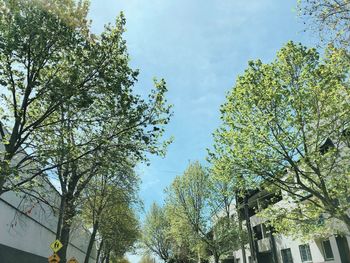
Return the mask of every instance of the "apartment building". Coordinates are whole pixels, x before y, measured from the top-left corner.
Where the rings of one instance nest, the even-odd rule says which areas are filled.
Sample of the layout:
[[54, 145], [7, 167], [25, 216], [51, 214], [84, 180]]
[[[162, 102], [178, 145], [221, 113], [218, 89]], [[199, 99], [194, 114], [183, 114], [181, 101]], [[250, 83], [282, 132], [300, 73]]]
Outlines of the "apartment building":
[[[249, 244], [245, 245], [246, 262], [249, 263], [336, 263], [350, 263], [350, 233], [343, 236], [337, 236], [333, 235], [326, 239], [314, 240], [308, 242], [304, 242], [300, 240], [295, 240], [286, 236], [273, 234], [273, 229], [264, 224], [267, 220], [257, 217], [257, 211], [264, 209], [265, 205], [277, 204], [283, 201], [283, 197], [281, 193], [277, 195], [273, 195], [265, 191], [254, 190], [250, 192], [243, 198], [237, 198], [239, 208], [238, 212], [242, 218], [246, 218], [242, 224], [249, 226], [248, 234]], [[243, 263], [243, 254], [241, 250], [235, 250], [232, 254], [228, 262]]]

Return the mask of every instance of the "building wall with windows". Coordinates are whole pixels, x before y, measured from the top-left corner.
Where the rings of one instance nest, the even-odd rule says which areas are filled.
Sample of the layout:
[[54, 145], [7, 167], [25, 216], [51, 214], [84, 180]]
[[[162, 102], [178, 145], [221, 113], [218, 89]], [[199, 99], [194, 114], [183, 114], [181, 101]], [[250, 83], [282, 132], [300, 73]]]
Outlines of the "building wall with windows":
[[[247, 213], [249, 217], [250, 226], [252, 230], [252, 236], [255, 247], [257, 258], [257, 263], [341, 263], [350, 263], [350, 233], [344, 236], [337, 236], [333, 235], [326, 239], [314, 240], [307, 242], [299, 240], [293, 240], [292, 238], [281, 235], [272, 235], [271, 231], [264, 223], [265, 219], [259, 218], [254, 211], [254, 203], [264, 198], [269, 199], [270, 197], [265, 193], [258, 191], [254, 191], [249, 198], [249, 208], [247, 204]], [[243, 263], [242, 250], [237, 250], [232, 253], [235, 263]], [[245, 251], [248, 263], [253, 262], [249, 245], [245, 245]], [[283, 202], [283, 196], [281, 195], [276, 204], [277, 205]], [[246, 221], [244, 220], [242, 225], [246, 225]], [[241, 215], [245, 212], [240, 211]]]
[[[304, 242], [300, 240], [293, 240], [287, 237], [281, 235], [275, 237], [277, 259], [278, 257], [278, 263], [321, 263], [350, 263], [350, 256], [346, 249], [350, 250], [350, 236], [341, 237], [332, 236], [327, 239], [307, 242]], [[258, 263], [273, 263], [270, 241], [270, 238], [267, 237], [257, 241], [258, 246]], [[232, 253], [235, 259], [235, 263], [243, 263], [242, 250], [237, 250]], [[253, 262], [248, 258], [251, 258], [250, 250], [248, 245], [246, 245], [246, 252], [247, 262]]]

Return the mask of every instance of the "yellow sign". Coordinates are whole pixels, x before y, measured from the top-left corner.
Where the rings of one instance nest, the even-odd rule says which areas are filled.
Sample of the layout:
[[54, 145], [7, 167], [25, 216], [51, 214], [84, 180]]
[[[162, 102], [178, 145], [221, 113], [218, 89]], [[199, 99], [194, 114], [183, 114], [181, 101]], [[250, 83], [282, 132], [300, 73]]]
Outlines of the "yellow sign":
[[69, 258], [69, 261], [66, 263], [79, 263], [73, 256], [70, 260]]
[[53, 255], [48, 258], [48, 262], [51, 263], [59, 263], [60, 261], [60, 259], [58, 255], [54, 253]]
[[51, 248], [54, 253], [55, 251], [55, 253], [61, 249], [63, 245], [62, 244], [59, 240], [55, 240], [52, 244], [51, 242], [50, 248]]

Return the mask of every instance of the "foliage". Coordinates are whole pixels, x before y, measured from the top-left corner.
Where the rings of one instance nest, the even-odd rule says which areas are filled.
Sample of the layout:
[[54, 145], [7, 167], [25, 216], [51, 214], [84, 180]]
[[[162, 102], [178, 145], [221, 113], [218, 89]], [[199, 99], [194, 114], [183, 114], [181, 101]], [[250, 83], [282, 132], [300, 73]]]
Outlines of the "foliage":
[[122, 257], [124, 258], [117, 259], [116, 263], [132, 263], [127, 259], [129, 258]]
[[[236, 247], [239, 242], [239, 235], [236, 222], [230, 216], [221, 218], [217, 218], [218, 212], [218, 208], [212, 205], [210, 191], [210, 183], [207, 171], [197, 162], [188, 165], [189, 166], [182, 176], [176, 177], [171, 186], [167, 192], [167, 205], [171, 208], [172, 228], [173, 235], [182, 241], [184, 232], [190, 242], [189, 247], [193, 253], [197, 252], [198, 260], [207, 258], [210, 254], [214, 256], [215, 262], [218, 262], [220, 258], [223, 254]], [[205, 252], [209, 251], [209, 255]]]
[[177, 216], [169, 205], [161, 207], [154, 203], [147, 214], [145, 222], [143, 226], [141, 242], [145, 252], [150, 255], [152, 254], [156, 255], [165, 262], [195, 262], [197, 251], [193, 252], [193, 242], [197, 241], [191, 236], [192, 234], [190, 227], [184, 219]]
[[111, 208], [108, 212], [104, 213], [101, 222], [103, 222], [100, 227], [100, 235], [103, 242], [102, 251], [104, 255], [108, 255], [112, 254], [115, 257], [122, 257], [127, 252], [133, 249], [135, 243], [139, 238], [140, 232], [140, 228], [138, 219], [135, 213], [131, 207], [127, 204], [122, 203], [117, 207]]
[[[104, 169], [101, 173], [94, 176], [84, 190], [81, 202], [82, 204], [82, 217], [85, 225], [92, 230], [88, 248], [86, 253], [85, 262], [88, 262], [95, 241], [103, 242], [103, 236], [99, 235], [100, 229], [104, 229], [110, 225], [110, 216], [123, 210], [131, 210], [133, 211], [139, 207], [139, 201], [137, 196], [138, 184], [138, 179], [131, 167], [117, 167], [113, 171]], [[121, 257], [120, 253], [128, 251], [133, 248], [133, 244], [136, 240], [132, 238], [135, 230], [138, 231], [138, 222], [136, 225], [128, 227], [123, 227], [122, 230], [132, 231], [121, 235], [115, 231], [116, 239], [127, 236], [131, 236], [129, 242], [125, 242], [124, 240], [119, 240], [118, 244], [111, 248], [112, 251], [119, 251], [118, 254], [114, 253], [114, 256]], [[99, 254], [107, 254], [106, 246], [103, 246]], [[123, 212], [117, 216], [125, 216]], [[133, 220], [128, 223], [135, 224]]]
[[348, 185], [349, 179], [349, 151], [347, 142], [347, 130], [349, 123], [349, 94], [348, 90], [349, 62], [344, 56], [344, 51], [329, 47], [326, 52], [324, 59], [320, 59], [317, 51], [313, 48], [309, 49], [299, 44], [289, 42], [279, 51], [275, 60], [268, 64], [263, 64], [260, 60], [249, 62], [249, 66], [243, 75], [238, 78], [235, 86], [227, 97], [227, 102], [221, 107], [223, 125], [215, 132], [216, 143], [223, 147], [235, 170], [235, 175], [245, 188], [252, 189], [264, 182], [264, 187], [271, 191], [281, 190], [290, 197], [291, 207], [295, 219], [299, 219], [298, 225], [304, 223], [305, 227], [287, 228], [281, 224], [289, 225], [286, 220], [274, 220], [272, 216], [281, 214], [269, 213], [270, 218], [277, 229], [288, 230], [289, 234], [296, 234], [301, 232], [306, 235], [311, 232], [304, 228], [315, 228], [310, 223], [321, 217], [326, 221], [338, 220], [350, 227], [350, 219], [347, 212], [350, 207], [347, 198], [350, 194]]
[[172, 219], [172, 232], [176, 239], [182, 243], [184, 241], [189, 240], [189, 248], [194, 254], [198, 256], [198, 259], [207, 257], [205, 251], [206, 245], [203, 240], [208, 240], [207, 235], [210, 229], [208, 220], [209, 218], [209, 212], [206, 205], [208, 190], [207, 186], [208, 178], [207, 174], [202, 166], [197, 162], [189, 165], [184, 174], [175, 178], [171, 186], [167, 191], [167, 205], [171, 212], [170, 216]]
[[64, 245], [60, 252], [61, 258], [64, 262], [72, 221], [80, 207], [79, 201], [83, 191], [95, 175], [114, 169], [117, 164], [132, 167], [139, 162], [148, 160], [147, 155], [152, 154], [164, 155], [168, 141], [162, 142], [161, 138], [171, 114], [171, 107], [165, 99], [166, 87], [164, 80], [156, 82], [148, 97], [144, 98], [134, 92], [133, 88], [139, 72], [130, 68], [126, 44], [122, 36], [125, 30], [125, 19], [122, 13], [116, 20], [115, 25], [108, 25], [100, 35], [90, 35], [90, 24], [87, 19], [88, 5], [86, 1], [29, 1], [16, 0], [1, 2], [0, 35], [0, 83], [3, 87], [1, 95], [1, 116], [0, 132], [5, 149], [1, 159], [0, 182], [0, 193], [19, 187], [47, 171], [51, 176], [59, 181], [62, 195], [57, 235]]
[[227, 157], [227, 154], [222, 152], [217, 148], [210, 152], [208, 160], [211, 165], [209, 168], [209, 189], [210, 195], [209, 202], [211, 207], [218, 209], [214, 214], [222, 213], [224, 210], [225, 215], [223, 215], [229, 219], [231, 212], [235, 198], [235, 193], [240, 191], [239, 180], [236, 180], [236, 177], [232, 174], [235, 172], [231, 162]]
[[169, 234], [170, 228], [170, 223], [167, 218], [165, 213], [164, 208], [160, 207], [155, 203], [153, 203], [146, 217], [144, 225], [143, 224], [142, 243], [147, 253], [151, 254], [155, 254], [161, 259], [165, 262], [168, 262], [171, 256], [171, 252], [172, 244]]
[[[248, 240], [247, 232], [242, 225], [242, 218], [239, 218], [239, 213], [237, 210], [237, 197], [242, 195], [247, 187], [247, 182], [241, 179], [238, 175], [234, 165], [231, 161], [226, 147], [223, 143], [219, 143], [218, 139], [216, 136], [213, 150], [208, 150], [208, 158], [207, 158], [211, 165], [209, 168], [209, 188], [210, 194], [209, 203], [213, 210], [215, 221], [217, 222], [214, 227], [214, 231], [216, 234], [218, 240], [224, 244], [224, 248], [228, 251], [229, 245], [233, 248], [244, 247]], [[220, 139], [224, 139], [222, 136]]]
[[166, 215], [170, 224], [170, 238], [172, 242], [172, 255], [171, 262], [198, 262], [198, 255], [205, 255], [205, 249], [203, 244], [197, 244], [200, 243], [196, 235], [193, 235], [192, 227], [188, 222], [185, 215], [182, 212], [175, 204], [168, 202], [165, 207]]
[[155, 261], [156, 260], [149, 255], [147, 254], [143, 256], [142, 257], [139, 262], [140, 263], [154, 263]]
[[92, 41], [87, 29], [89, 25], [86, 19], [88, 5], [86, 1], [59, 1], [55, 0], [43, 1], [32, 1], [15, 0], [11, 1], [0, 1], [0, 132], [0, 136], [5, 149], [1, 149], [0, 182], [0, 194], [20, 187], [52, 167], [43, 167], [38, 164], [38, 160], [47, 154], [38, 150], [36, 144], [33, 140], [34, 135], [40, 133], [43, 127], [51, 124], [48, 120], [60, 107], [64, 103], [70, 103], [76, 94], [83, 94], [89, 91], [88, 81], [93, 81], [94, 66], [82, 68], [81, 64], [86, 62], [78, 59], [85, 52], [83, 47]]
[[298, 0], [298, 9], [299, 13], [313, 30], [320, 33], [322, 40], [326, 41], [326, 42], [330, 41], [335, 44], [337, 44], [344, 48], [348, 48], [348, 46], [350, 39], [350, 0]]

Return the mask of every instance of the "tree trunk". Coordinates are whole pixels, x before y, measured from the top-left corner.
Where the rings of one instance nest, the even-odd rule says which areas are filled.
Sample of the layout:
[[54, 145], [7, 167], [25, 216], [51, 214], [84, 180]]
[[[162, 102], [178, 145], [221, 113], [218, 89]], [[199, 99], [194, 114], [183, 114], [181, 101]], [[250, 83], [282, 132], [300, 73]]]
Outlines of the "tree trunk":
[[214, 261], [215, 263], [219, 263], [220, 257], [217, 253], [213, 253], [214, 257]]
[[101, 253], [103, 246], [103, 238], [98, 249], [96, 259], [96, 263], [100, 263], [102, 261], [99, 261], [100, 255], [101, 257]]
[[106, 263], [110, 263], [110, 253], [109, 251], [106, 257]]
[[89, 260], [93, 245], [95, 241], [95, 239], [99, 224], [99, 222], [97, 219], [93, 226], [93, 230], [91, 234], [85, 258], [84, 263], [89, 263]]
[[4, 191], [4, 186], [6, 179], [7, 174], [8, 174], [6, 170], [6, 165], [4, 161], [1, 162], [0, 173], [0, 197]]
[[270, 225], [269, 228], [270, 234], [269, 234], [271, 250], [272, 254], [273, 262], [271, 263], [278, 263], [278, 259], [277, 252], [276, 243], [273, 233], [273, 229]]
[[60, 240], [61, 237], [62, 223], [63, 216], [65, 212], [65, 197], [63, 194], [60, 199], [60, 207], [58, 220], [56, 232], [56, 240]]
[[236, 206], [237, 215], [238, 223], [239, 236], [240, 240], [240, 245], [242, 253], [243, 262], [241, 263], [247, 263], [245, 247], [245, 241], [243, 237], [244, 237], [243, 229], [243, 225], [242, 221], [244, 220], [241, 218], [245, 216], [241, 214], [241, 208], [238, 202], [238, 194], [239, 193], [235, 192]]
[[4, 187], [7, 180], [7, 178], [11, 173], [10, 160], [6, 160], [9, 158], [4, 158], [4, 160], [0, 162], [0, 197], [5, 191]]
[[63, 246], [58, 252], [58, 254], [61, 259], [60, 263], [66, 263], [67, 259], [67, 249], [69, 244], [70, 232], [72, 224], [73, 219], [75, 214], [75, 211], [72, 199], [68, 196], [66, 196], [65, 199], [65, 210], [63, 216], [61, 234], [61, 238], [60, 240]]
[[250, 222], [249, 212], [248, 210], [249, 208], [248, 203], [248, 199], [247, 194], [244, 198], [244, 208], [245, 214], [246, 226], [248, 234], [251, 257], [253, 262], [257, 262], [257, 258], [256, 249], [253, 236], [252, 230]]
[[[243, 238], [243, 230], [242, 221], [240, 217], [240, 215], [238, 219], [239, 227], [240, 243], [242, 254], [243, 259], [243, 263], [247, 263], [246, 255], [245, 250], [245, 246]], [[239, 211], [238, 209], [237, 211]]]

